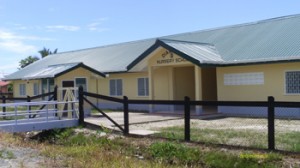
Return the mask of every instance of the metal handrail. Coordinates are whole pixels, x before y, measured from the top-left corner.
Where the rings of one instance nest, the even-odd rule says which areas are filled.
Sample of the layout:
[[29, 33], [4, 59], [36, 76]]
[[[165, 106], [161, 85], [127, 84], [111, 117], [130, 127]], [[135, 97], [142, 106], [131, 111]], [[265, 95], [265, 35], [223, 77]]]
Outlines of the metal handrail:
[[[56, 117], [60, 120], [65, 118], [61, 117], [57, 117], [58, 112], [59, 114], [65, 113], [72, 112], [71, 118], [78, 118], [78, 116], [77, 111], [78, 113], [77, 105], [78, 101], [68, 101], [64, 102], [52, 101], [39, 101], [37, 102], [26, 102], [12, 103], [0, 104], [0, 107], [11, 107], [14, 109], [13, 110], [2, 112], [0, 112], [0, 118], [4, 118], [8, 120], [6, 120], [2, 121], [3, 123], [11, 121], [14, 121], [15, 126], [16, 125], [18, 124], [18, 120], [24, 120], [33, 121], [39, 119], [46, 119], [45, 122], [49, 122], [49, 117]], [[69, 104], [69, 103], [73, 104], [73, 108], [65, 110], [58, 110], [57, 105]], [[41, 110], [31, 110], [33, 109], [29, 108], [33, 106], [46, 106], [46, 108]], [[31, 118], [32, 115], [39, 115], [39, 117], [35, 118]], [[18, 109], [20, 106], [24, 108], [26, 109]], [[14, 119], [9, 120], [10, 117]], [[53, 106], [54, 107], [49, 107], [49, 106]], [[1, 124], [1, 120], [0, 123]]]

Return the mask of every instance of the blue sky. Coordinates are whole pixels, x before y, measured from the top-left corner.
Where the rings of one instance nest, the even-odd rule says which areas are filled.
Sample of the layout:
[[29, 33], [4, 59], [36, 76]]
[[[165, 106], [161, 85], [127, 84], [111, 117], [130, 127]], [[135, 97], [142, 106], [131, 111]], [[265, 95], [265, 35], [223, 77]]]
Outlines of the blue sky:
[[11, 73], [17, 70], [20, 60], [30, 55], [39, 56], [38, 51], [45, 47], [53, 50], [58, 48], [58, 52], [68, 51], [88, 48], [117, 43], [130, 41], [192, 31], [207, 29], [260, 20], [276, 17], [300, 13], [300, 1], [296, 0], [287, 0], [283, 1], [271, 0], [227, 0], [225, 1], [217, 0], [128, 0], [124, 1], [118, 0], [33, 0], [0, 0], [0, 75]]

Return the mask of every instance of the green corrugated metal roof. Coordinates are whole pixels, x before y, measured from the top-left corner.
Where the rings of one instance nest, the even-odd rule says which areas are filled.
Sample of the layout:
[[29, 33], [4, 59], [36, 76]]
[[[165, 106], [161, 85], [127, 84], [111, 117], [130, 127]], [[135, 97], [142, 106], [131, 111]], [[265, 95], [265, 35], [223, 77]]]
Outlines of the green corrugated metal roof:
[[[258, 62], [293, 60], [300, 60], [300, 15], [293, 15], [284, 17], [277, 18], [250, 23], [224, 27], [215, 29], [205, 30], [160, 37], [163, 39], [167, 39], [181, 41], [186, 41], [212, 44], [218, 52], [224, 62], [217, 62], [221, 65], [241, 63]], [[126, 67], [130, 64], [145, 51], [155, 43], [156, 38], [138, 41], [118, 44], [69, 52], [62, 53], [51, 55], [36, 62], [28, 66], [21, 70], [6, 77], [6, 80], [21, 79], [28, 74], [36, 72], [49, 66], [55, 64], [62, 64], [76, 62], [81, 62], [85, 65], [100, 72], [108, 73], [113, 72], [128, 71]], [[176, 47], [184, 47], [182, 45]]]
[[167, 45], [194, 59], [199, 61], [200, 65], [202, 63], [210, 63], [223, 62], [223, 60], [222, 58], [213, 44], [203, 43], [196, 42], [182, 41], [174, 40], [162, 39], [161, 41]]
[[176, 54], [197, 65], [206, 64], [215, 64], [224, 62], [223, 60], [216, 49], [213, 44], [195, 42], [183, 41], [164, 39], [158, 39], [152, 46], [139, 56], [129, 65], [128, 65], [127, 69], [131, 71], [141, 71], [147, 69], [147, 64], [149, 59], [148, 55], [160, 47], [162, 47]]
[[294, 16], [289, 16], [271, 19], [251, 23], [232, 26], [208, 30], [180, 34], [163, 37], [169, 39], [191, 41], [207, 43], [213, 44], [219, 52], [225, 62], [250, 62], [262, 60], [271, 60], [293, 59], [300, 56], [300, 15], [292, 15]]
[[23, 79], [25, 80], [30, 79], [50, 78], [54, 78], [55, 76], [56, 75], [68, 70], [75, 67], [76, 66], [80, 64], [81, 63], [70, 63], [68, 64], [64, 64], [52, 65], [39, 70], [39, 71], [27, 74], [27, 75], [22, 78]]

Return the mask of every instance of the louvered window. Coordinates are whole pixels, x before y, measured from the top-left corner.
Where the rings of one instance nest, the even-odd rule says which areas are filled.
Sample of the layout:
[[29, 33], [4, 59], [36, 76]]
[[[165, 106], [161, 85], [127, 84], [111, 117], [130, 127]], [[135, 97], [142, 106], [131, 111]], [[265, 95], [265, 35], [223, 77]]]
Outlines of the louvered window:
[[138, 78], [138, 96], [149, 96], [149, 82], [148, 78]]
[[26, 84], [20, 84], [19, 87], [19, 95], [22, 96], [26, 96]]
[[111, 79], [109, 84], [110, 86], [110, 95], [113, 96], [122, 96], [123, 94], [122, 83], [122, 79]]

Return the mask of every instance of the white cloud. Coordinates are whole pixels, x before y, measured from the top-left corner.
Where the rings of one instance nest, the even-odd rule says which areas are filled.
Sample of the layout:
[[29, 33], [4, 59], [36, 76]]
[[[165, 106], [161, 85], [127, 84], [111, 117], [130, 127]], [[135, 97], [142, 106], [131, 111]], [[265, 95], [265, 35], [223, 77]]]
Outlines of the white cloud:
[[4, 64], [0, 63], [0, 78], [10, 74], [18, 70], [19, 64], [18, 62], [14, 61], [15, 62], [11, 62], [8, 64]]
[[[12, 63], [8, 65], [2, 65], [0, 66], [0, 70], [2, 73], [3, 75], [3, 72], [8, 70], [9, 69], [17, 69], [17, 68], [19, 65], [19, 63], [15, 62], [13, 63]], [[5, 72], [4, 74], [6, 74]]]
[[18, 35], [9, 31], [3, 30], [0, 29], [0, 40], [52, 40], [54, 39], [40, 37], [34, 36], [28, 36]]
[[15, 41], [11, 40], [13, 41], [8, 41], [0, 42], [0, 48], [4, 49], [8, 51], [20, 54], [27, 54], [34, 53], [38, 50], [36, 46], [26, 44], [21, 41]]
[[61, 25], [52, 25], [50, 26], [46, 26], [46, 28], [50, 31], [62, 30], [69, 31], [76, 31], [80, 30], [80, 27], [76, 26]]
[[29, 44], [28, 44], [25, 42], [29, 40], [32, 41], [47, 40], [51, 40], [53, 39], [39, 37], [35, 36], [29, 36], [19, 35], [7, 30], [0, 29], [0, 48], [3, 50], [8, 51], [10, 52], [24, 55], [29, 54], [36, 53], [37, 49], [38, 50], [36, 46]]
[[108, 18], [104, 17], [106, 18], [101, 18], [97, 19], [93, 22], [87, 25], [88, 30], [93, 31], [101, 32], [106, 31], [110, 30], [109, 29], [101, 26], [103, 23], [103, 22], [108, 20]]

